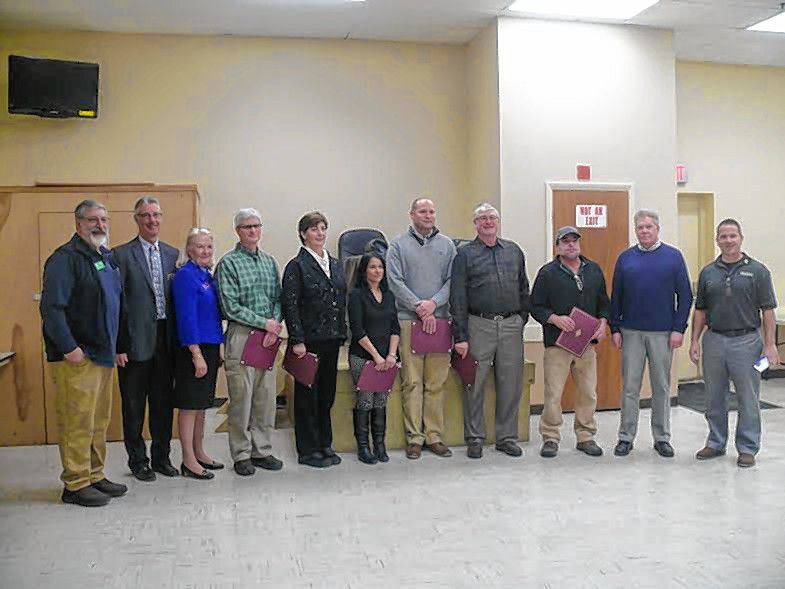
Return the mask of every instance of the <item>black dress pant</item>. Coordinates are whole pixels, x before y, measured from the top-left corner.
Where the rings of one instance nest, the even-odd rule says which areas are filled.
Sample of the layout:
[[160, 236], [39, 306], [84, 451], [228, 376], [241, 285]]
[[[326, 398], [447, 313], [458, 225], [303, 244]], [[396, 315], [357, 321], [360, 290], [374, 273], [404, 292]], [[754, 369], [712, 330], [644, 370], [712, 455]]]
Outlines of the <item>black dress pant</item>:
[[172, 360], [167, 343], [166, 320], [159, 320], [157, 328], [156, 351], [150, 360], [142, 361], [129, 361], [124, 368], [118, 366], [118, 376], [122, 402], [124, 441], [128, 457], [128, 466], [133, 471], [142, 466], [148, 464], [145, 441], [142, 434], [146, 408], [149, 403], [149, 427], [152, 439], [151, 450], [152, 465], [165, 464], [169, 462], [170, 443], [172, 434], [173, 408], [172, 402], [173, 388], [173, 371]]
[[333, 340], [307, 345], [308, 352], [317, 354], [319, 361], [316, 377], [313, 385], [309, 387], [295, 381], [294, 415], [296, 445], [298, 456], [306, 456], [318, 451], [332, 446], [332, 432], [330, 412], [335, 400], [338, 354], [340, 347], [340, 341]]

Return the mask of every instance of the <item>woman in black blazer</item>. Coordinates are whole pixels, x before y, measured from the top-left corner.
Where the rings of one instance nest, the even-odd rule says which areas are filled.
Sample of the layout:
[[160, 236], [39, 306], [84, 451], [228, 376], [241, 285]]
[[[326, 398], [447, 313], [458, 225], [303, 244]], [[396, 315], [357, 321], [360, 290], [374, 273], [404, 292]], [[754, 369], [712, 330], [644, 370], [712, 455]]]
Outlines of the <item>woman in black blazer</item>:
[[335, 401], [338, 352], [346, 337], [345, 311], [346, 305], [346, 283], [340, 263], [325, 250], [328, 223], [326, 217], [317, 211], [303, 215], [298, 224], [298, 235], [303, 245], [296, 257], [289, 261], [283, 273], [282, 296], [282, 313], [287, 326], [290, 347], [297, 356], [302, 357], [308, 352], [316, 354], [320, 358], [314, 385], [310, 388], [295, 381], [295, 435], [299, 463], [315, 467], [325, 467], [338, 464], [342, 461], [332, 448], [332, 435], [330, 411]]
[[[363, 256], [358, 266], [356, 286], [349, 295], [349, 320], [352, 338], [349, 353], [350, 372], [356, 388], [364, 364], [371, 361], [377, 371], [388, 371], [398, 362], [397, 353], [400, 336], [400, 329], [394, 296], [387, 286], [385, 261], [379, 254], [369, 253]], [[357, 391], [354, 413], [354, 430], [360, 462], [374, 465], [377, 461], [385, 462], [389, 460], [385, 445], [387, 391]], [[368, 437], [370, 424], [375, 451], [370, 451]]]

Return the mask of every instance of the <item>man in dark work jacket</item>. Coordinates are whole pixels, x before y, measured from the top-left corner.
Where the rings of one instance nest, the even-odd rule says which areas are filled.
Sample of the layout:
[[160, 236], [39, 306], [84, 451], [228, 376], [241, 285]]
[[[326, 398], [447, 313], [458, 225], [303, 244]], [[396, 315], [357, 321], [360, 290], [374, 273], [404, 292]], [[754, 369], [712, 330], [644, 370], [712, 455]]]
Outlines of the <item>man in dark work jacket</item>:
[[597, 431], [594, 413], [596, 409], [597, 358], [593, 343], [580, 358], [554, 344], [562, 332], [571, 332], [577, 328], [569, 315], [574, 306], [601, 320], [592, 340], [596, 342], [605, 336], [610, 305], [602, 270], [596, 263], [580, 255], [580, 234], [575, 227], [567, 226], [559, 229], [556, 235], [557, 257], [539, 270], [532, 289], [532, 317], [543, 325], [544, 353], [544, 406], [539, 428], [544, 443], [539, 454], [545, 458], [557, 455], [562, 421], [561, 398], [567, 378], [571, 372], [576, 386], [574, 428], [577, 439], [577, 449], [591, 456], [602, 456], [602, 450], [593, 439]]

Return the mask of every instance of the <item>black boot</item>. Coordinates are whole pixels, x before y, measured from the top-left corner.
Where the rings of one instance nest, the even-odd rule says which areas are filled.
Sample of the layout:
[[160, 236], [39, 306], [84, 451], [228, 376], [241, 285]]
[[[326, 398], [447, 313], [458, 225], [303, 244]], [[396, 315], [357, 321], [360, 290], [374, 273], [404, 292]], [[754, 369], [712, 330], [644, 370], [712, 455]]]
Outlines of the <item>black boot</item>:
[[371, 412], [371, 427], [374, 449], [374, 453], [379, 462], [389, 462], [389, 457], [386, 451], [385, 443], [386, 425], [386, 407], [374, 407]]
[[370, 414], [369, 410], [353, 409], [354, 425], [354, 432], [357, 443], [358, 453], [358, 459], [365, 464], [376, 464], [377, 460], [376, 456], [370, 451], [369, 442], [369, 424]]

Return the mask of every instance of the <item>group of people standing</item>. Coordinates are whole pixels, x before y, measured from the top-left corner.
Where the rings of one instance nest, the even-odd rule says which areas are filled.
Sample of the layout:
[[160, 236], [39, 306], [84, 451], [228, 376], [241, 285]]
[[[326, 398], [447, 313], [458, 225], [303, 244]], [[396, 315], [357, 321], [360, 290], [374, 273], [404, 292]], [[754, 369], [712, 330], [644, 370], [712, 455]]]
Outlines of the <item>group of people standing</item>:
[[[276, 260], [261, 249], [262, 215], [253, 208], [240, 209], [233, 218], [239, 243], [215, 265], [213, 234], [201, 226], [190, 230], [180, 266], [177, 249], [158, 240], [164, 212], [155, 197], [142, 197], [133, 208], [139, 236], [113, 250], [108, 249], [109, 220], [105, 206], [87, 199], [75, 209], [76, 234], [46, 260], [41, 305], [47, 360], [52, 363], [56, 385], [64, 502], [88, 506], [103, 505], [127, 492], [127, 486], [107, 480], [103, 471], [110, 410], [113, 367], [117, 366], [122, 400], [124, 438], [130, 472], [141, 481], [154, 481], [157, 475], [211, 479], [223, 466], [203, 449], [204, 413], [213, 403], [219, 365], [224, 362], [230, 401], [228, 414], [229, 448], [236, 474], [252, 476], [257, 468], [280, 471], [284, 463], [273, 455], [272, 437], [276, 410], [276, 371], [253, 367], [242, 360], [251, 333], [263, 331], [262, 346], [277, 346], [285, 322], [288, 334], [287, 352], [301, 359], [312, 353], [318, 358], [315, 378], [309, 386], [295, 380], [294, 411], [298, 463], [322, 469], [342, 462], [332, 447], [331, 411], [335, 398], [339, 349], [347, 339], [347, 305], [350, 331], [349, 368], [355, 386], [367, 365], [380, 372], [400, 367], [407, 458], [418, 459], [424, 448], [441, 458], [453, 455], [444, 441], [444, 386], [452, 363], [449, 351], [418, 353], [413, 349], [413, 329], [430, 334], [450, 328], [455, 355], [475, 361], [475, 381], [464, 385], [464, 434], [469, 458], [481, 458], [486, 435], [484, 413], [485, 383], [492, 374], [496, 384], [495, 449], [515, 458], [523, 453], [517, 441], [523, 370], [523, 330], [530, 314], [543, 325], [545, 400], [540, 426], [543, 458], [557, 456], [560, 439], [562, 391], [569, 372], [576, 382], [575, 430], [578, 450], [595, 457], [604, 453], [594, 440], [598, 357], [592, 345], [580, 358], [554, 345], [560, 333], [576, 329], [569, 312], [576, 307], [600, 319], [593, 344], [611, 331], [614, 345], [622, 351], [623, 392], [617, 456], [629, 455], [636, 435], [641, 381], [647, 359], [652, 383], [652, 429], [655, 450], [666, 458], [675, 455], [670, 442], [670, 369], [673, 349], [681, 346], [693, 297], [682, 253], [659, 240], [659, 219], [655, 211], [639, 211], [634, 218], [638, 243], [618, 256], [609, 298], [601, 267], [580, 254], [580, 231], [563, 226], [555, 235], [556, 258], [539, 270], [530, 295], [524, 255], [517, 243], [499, 237], [500, 215], [494, 206], [484, 202], [472, 212], [477, 237], [459, 247], [437, 229], [434, 201], [420, 197], [411, 202], [409, 229], [391, 241], [387, 253], [367, 252], [359, 263], [356, 284], [347, 286], [342, 266], [325, 248], [329, 220], [315, 211], [301, 217], [297, 229], [302, 248], [280, 274]], [[733, 380], [741, 403], [736, 438], [740, 466], [751, 466], [760, 444], [759, 375], [751, 366], [762, 352], [772, 365], [780, 363], [773, 337], [775, 299], [768, 269], [741, 252], [741, 226], [728, 218], [716, 228], [721, 255], [700, 273], [690, 357], [697, 363], [703, 334], [703, 365], [710, 400], [706, 415], [711, 431], [698, 460], [723, 455], [727, 441], [727, 380]], [[353, 418], [359, 460], [367, 465], [390, 460], [385, 447], [387, 391], [357, 390]], [[177, 408], [182, 461], [179, 471], [169, 461], [173, 408]], [[147, 405], [152, 442], [149, 459], [141, 432]], [[766, 343], [759, 336], [762, 315]]]

